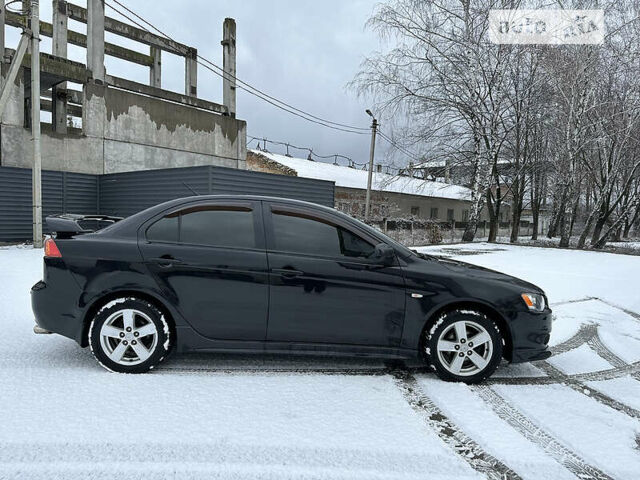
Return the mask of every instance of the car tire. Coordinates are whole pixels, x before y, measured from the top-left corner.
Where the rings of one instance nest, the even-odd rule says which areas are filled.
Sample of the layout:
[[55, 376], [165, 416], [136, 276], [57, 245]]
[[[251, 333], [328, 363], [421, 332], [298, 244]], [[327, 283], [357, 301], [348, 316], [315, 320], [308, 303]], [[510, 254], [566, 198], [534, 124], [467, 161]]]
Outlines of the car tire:
[[503, 349], [503, 338], [499, 328], [494, 321], [481, 312], [466, 309], [452, 311], [444, 313], [426, 333], [425, 344], [425, 352], [427, 360], [432, 368], [440, 378], [446, 381], [459, 382], [470, 384], [479, 383], [493, 374], [501, 361]]
[[144, 300], [133, 297], [124, 297], [110, 301], [97, 312], [91, 322], [89, 333], [89, 345], [94, 356], [101, 366], [110, 371], [122, 373], [144, 373], [156, 367], [170, 352], [171, 344], [171, 331], [164, 315], [156, 306]]

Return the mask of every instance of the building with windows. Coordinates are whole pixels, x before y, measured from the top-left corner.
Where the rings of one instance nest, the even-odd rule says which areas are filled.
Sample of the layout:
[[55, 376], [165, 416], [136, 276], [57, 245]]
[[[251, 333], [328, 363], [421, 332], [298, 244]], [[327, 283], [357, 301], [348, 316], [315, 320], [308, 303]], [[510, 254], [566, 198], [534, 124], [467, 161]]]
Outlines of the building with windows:
[[[431, 181], [409, 175], [391, 175], [383, 173], [379, 167], [372, 173], [371, 218], [376, 221], [386, 218], [403, 218], [421, 220], [450, 221], [463, 222], [468, 220], [470, 207], [471, 190], [466, 187], [441, 182]], [[358, 218], [364, 218], [368, 171], [360, 169], [293, 157], [257, 150], [248, 150], [247, 155], [247, 169], [257, 171], [332, 181], [335, 185], [335, 208]]]

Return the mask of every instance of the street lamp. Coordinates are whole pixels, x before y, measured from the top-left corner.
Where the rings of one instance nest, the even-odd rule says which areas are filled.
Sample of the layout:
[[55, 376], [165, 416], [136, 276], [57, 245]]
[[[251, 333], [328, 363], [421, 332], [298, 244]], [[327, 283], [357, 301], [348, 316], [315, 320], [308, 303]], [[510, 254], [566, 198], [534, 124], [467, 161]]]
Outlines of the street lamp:
[[366, 194], [365, 207], [365, 222], [369, 220], [370, 212], [371, 192], [374, 157], [375, 145], [376, 134], [377, 128], [377, 121], [370, 109], [366, 109], [365, 111], [372, 119], [372, 124], [371, 126], [372, 132], [370, 150], [370, 155], [368, 171], [368, 177]]

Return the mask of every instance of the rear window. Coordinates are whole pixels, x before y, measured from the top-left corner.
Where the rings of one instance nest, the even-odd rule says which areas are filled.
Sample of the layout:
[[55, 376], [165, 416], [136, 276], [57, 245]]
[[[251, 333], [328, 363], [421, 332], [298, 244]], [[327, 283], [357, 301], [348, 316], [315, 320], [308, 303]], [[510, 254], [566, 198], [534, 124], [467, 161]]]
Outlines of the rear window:
[[224, 247], [255, 248], [256, 244], [255, 239], [253, 212], [249, 207], [203, 205], [188, 208], [168, 215], [157, 221], [147, 229], [146, 237], [149, 242], [163, 242]]

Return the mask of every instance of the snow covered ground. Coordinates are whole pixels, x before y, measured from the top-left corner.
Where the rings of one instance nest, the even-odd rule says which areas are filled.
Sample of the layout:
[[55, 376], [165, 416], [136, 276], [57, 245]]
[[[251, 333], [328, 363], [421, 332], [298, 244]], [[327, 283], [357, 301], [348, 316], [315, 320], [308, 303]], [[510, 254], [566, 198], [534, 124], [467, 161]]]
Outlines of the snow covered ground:
[[640, 257], [590, 252], [480, 244], [425, 247], [427, 253], [450, 256], [517, 275], [546, 289], [555, 314], [552, 340], [554, 355], [546, 362], [501, 367], [491, 380], [482, 386], [443, 383], [421, 369], [373, 361], [212, 355], [175, 357], [155, 373], [135, 376], [111, 374], [99, 367], [88, 352], [62, 336], [34, 336], [28, 291], [41, 275], [41, 251], [16, 247], [0, 249], [0, 479], [56, 478], [319, 478], [340, 479], [412, 478], [640, 479], [640, 297], [638, 293]]

